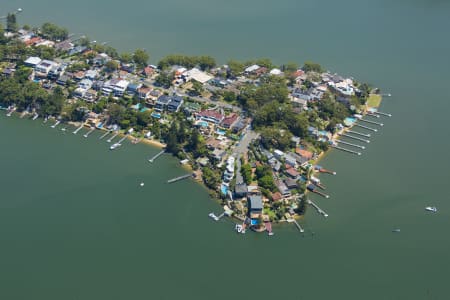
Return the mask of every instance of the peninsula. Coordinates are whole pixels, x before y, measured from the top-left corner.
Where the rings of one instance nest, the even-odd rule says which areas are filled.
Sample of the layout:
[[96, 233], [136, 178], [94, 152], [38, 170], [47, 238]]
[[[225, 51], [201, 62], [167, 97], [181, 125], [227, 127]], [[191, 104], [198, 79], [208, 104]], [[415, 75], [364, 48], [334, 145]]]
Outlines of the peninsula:
[[195, 177], [209, 188], [212, 197], [221, 200], [226, 213], [244, 221], [237, 229], [244, 233], [247, 226], [257, 231], [272, 231], [271, 222], [287, 221], [294, 222], [302, 230], [294, 218], [305, 213], [307, 206], [311, 206], [324, 216], [329, 216], [305, 196], [307, 192], [314, 192], [328, 198], [323, 185], [315, 173], [337, 174], [318, 165], [318, 160], [331, 147], [357, 155], [367, 146], [369, 136], [383, 125], [378, 119], [386, 114], [377, 111], [383, 95], [367, 84], [327, 71], [318, 63], [306, 62], [301, 67], [294, 63], [275, 65], [268, 59], [258, 59], [244, 62], [231, 60], [221, 66], [210, 56], [167, 55], [155, 65], [148, 64], [149, 54], [142, 49], [120, 54], [111, 46], [91, 41], [87, 37], [70, 35], [67, 29], [47, 22], [38, 28], [18, 27], [15, 13], [7, 16], [6, 30], [0, 25], [0, 105], [10, 115], [14, 112], [35, 120], [41, 117], [54, 128], [64, 123], [77, 125], [76, 133], [84, 127], [90, 128], [85, 137], [97, 128], [105, 131], [101, 138], [111, 134], [110, 142], [118, 135], [125, 136], [122, 140], [111, 145], [110, 149], [118, 151], [125, 137], [131, 137], [133, 143], [146, 142], [162, 147], [190, 167]]

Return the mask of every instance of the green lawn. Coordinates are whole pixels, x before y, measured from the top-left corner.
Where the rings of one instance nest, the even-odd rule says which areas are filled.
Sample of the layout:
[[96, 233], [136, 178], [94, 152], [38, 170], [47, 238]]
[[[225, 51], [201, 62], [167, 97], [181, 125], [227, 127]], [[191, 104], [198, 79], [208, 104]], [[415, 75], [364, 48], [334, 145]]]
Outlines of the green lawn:
[[367, 106], [371, 107], [375, 107], [375, 108], [379, 107], [382, 100], [382, 96], [380, 95], [374, 94], [370, 94], [370, 95], [367, 101]]

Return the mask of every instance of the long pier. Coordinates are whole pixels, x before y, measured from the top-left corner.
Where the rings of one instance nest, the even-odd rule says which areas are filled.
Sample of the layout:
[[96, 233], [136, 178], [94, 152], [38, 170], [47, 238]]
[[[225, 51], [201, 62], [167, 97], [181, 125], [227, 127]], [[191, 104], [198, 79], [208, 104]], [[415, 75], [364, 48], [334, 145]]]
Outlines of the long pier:
[[371, 128], [357, 123], [356, 122], [354, 126], [356, 126], [372, 131], [377, 132], [378, 130], [374, 128]]
[[99, 139], [103, 139], [105, 137], [109, 134], [111, 133], [111, 131], [107, 131], [106, 133], [102, 135]]
[[366, 115], [372, 117], [376, 118], [380, 118], [380, 115], [374, 114], [376, 113], [368, 112], [367, 111]]
[[55, 124], [50, 127], [53, 128], [54, 128], [62, 122], [58, 120]]
[[77, 134], [83, 127], [83, 125], [82, 125], [74, 131], [73, 134]]
[[351, 135], [345, 134], [347, 133], [342, 133], [341, 136], [342, 136], [353, 139], [367, 143], [370, 143], [370, 140], [362, 139], [364, 138], [356, 137]]
[[368, 137], [368, 138], [372, 136], [369, 134], [362, 133], [351, 130], [349, 130], [346, 132], [361, 136]]
[[359, 145], [346, 142], [341, 140], [337, 140], [337, 142], [342, 144], [351, 146], [356, 147], [361, 149], [365, 149], [365, 146], [363, 146]]
[[385, 116], [390, 117], [392, 117], [392, 114], [382, 112], [376, 111], [377, 112], [373, 112], [376, 114]]
[[84, 134], [85, 139], [86, 138], [94, 131], [95, 131], [95, 128], [91, 128], [86, 134]]
[[385, 124], [377, 122], [369, 120], [361, 119], [360, 120], [360, 121], [368, 123], [377, 125], [381, 126], [385, 126], [383, 125]]
[[348, 149], [337, 146], [332, 146], [333, 148], [341, 150], [347, 152], [358, 155], [358, 156], [361, 155], [361, 152], [359, 152]]
[[193, 176], [192, 175], [190, 172], [190, 174], [186, 174], [172, 179], [170, 179], [166, 182], [168, 183], [173, 183], [181, 180], [186, 179]]
[[149, 162], [153, 163], [154, 161], [155, 160], [160, 156], [165, 153], [165, 150], [163, 150], [161, 151], [155, 155], [151, 158], [150, 157]]
[[117, 131], [113, 136], [108, 139], [107, 142], [109, 143], [118, 135]]
[[310, 200], [308, 198], [307, 203], [309, 204], [315, 208], [319, 214], [323, 215], [324, 217], [328, 217], [328, 214], [324, 211], [322, 209], [321, 210], [319, 206]]

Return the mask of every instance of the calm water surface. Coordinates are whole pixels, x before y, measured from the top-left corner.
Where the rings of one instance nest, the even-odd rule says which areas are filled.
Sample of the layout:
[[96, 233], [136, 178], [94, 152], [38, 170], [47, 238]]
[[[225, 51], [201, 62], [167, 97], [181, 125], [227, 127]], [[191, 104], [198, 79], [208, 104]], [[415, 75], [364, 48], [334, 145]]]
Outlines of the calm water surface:
[[[87, 138], [44, 126], [39, 122], [0, 116], [0, 189], [0, 299], [202, 299], [273, 299], [448, 299], [448, 279], [450, 272], [450, 240], [447, 230], [450, 225], [450, 207], [447, 187], [450, 145], [447, 128], [449, 97], [450, 41], [447, 37], [450, 26], [450, 5], [448, 1], [358, 1], [354, 0], [334, 1], [205, 1], [86, 1], [14, 0], [0, 5], [0, 16], [20, 6], [24, 9], [19, 21], [34, 25], [50, 20], [125, 51], [140, 47], [147, 49], [153, 62], [168, 53], [211, 54], [223, 62], [230, 58], [270, 57], [278, 63], [311, 59], [320, 62], [331, 70], [369, 82], [394, 95], [383, 102], [382, 110], [392, 113], [395, 117], [382, 119], [385, 125], [373, 138], [361, 157], [333, 151], [320, 164], [338, 172], [337, 176], [322, 176], [330, 199], [311, 196], [330, 216], [325, 220], [310, 209], [303, 224], [307, 233], [302, 236], [291, 226], [275, 227], [276, 236], [249, 234], [242, 236], [234, 234], [229, 220], [214, 224], [206, 216], [211, 211], [219, 211], [220, 207], [210, 200], [202, 187], [188, 180], [168, 186], [165, 181], [184, 172], [173, 158], [164, 157], [151, 165], [145, 160], [159, 150], [142, 145], [126, 145], [117, 151], [109, 152], [107, 143], [98, 140], [99, 132]], [[427, 214], [423, 208], [434, 204], [440, 211], [436, 214]], [[401, 228], [401, 234], [391, 233], [392, 228]]]

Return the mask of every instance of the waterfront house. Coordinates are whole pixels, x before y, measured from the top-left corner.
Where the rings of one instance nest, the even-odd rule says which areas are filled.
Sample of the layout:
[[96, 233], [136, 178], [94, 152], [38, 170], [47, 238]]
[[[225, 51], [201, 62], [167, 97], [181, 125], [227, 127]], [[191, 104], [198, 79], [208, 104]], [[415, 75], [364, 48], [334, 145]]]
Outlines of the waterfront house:
[[38, 64], [36, 65], [35, 70], [35, 76], [40, 77], [47, 77], [49, 72], [53, 67], [57, 67], [58, 65], [57, 63], [49, 60], [43, 60]]
[[237, 115], [233, 113], [225, 117], [221, 123], [221, 126], [228, 129], [232, 127], [237, 121], [238, 120], [238, 116]]
[[142, 83], [131, 82], [127, 87], [126, 92], [129, 95], [134, 95], [138, 94], [138, 90], [142, 87]]
[[197, 114], [197, 119], [200, 119], [209, 122], [211, 122], [217, 125], [223, 121], [224, 117], [221, 113], [214, 110], [204, 110]]
[[299, 177], [300, 173], [294, 168], [289, 168], [285, 170], [285, 174], [289, 176], [289, 177], [293, 179], [297, 179]]
[[148, 100], [146, 99], [150, 98], [150, 93], [152, 90], [151, 88], [147, 87], [140, 87], [138, 90], [138, 95], [139, 99], [144, 100]]
[[291, 196], [291, 192], [290, 191], [287, 187], [284, 182], [280, 180], [276, 180], [275, 183], [279, 191], [283, 197], [287, 197]]
[[112, 59], [105, 53], [98, 53], [93, 59], [93, 64], [97, 66], [102, 66], [108, 62]]
[[64, 41], [57, 43], [56, 43], [54, 47], [56, 51], [65, 52], [67, 52], [74, 48], [74, 44], [69, 40], [64, 40]]
[[244, 183], [237, 183], [235, 186], [234, 197], [237, 198], [242, 198], [247, 196], [247, 185]]
[[79, 54], [85, 52], [88, 48], [84, 46], [77, 46], [69, 50], [68, 54], [70, 55], [68, 56], [76, 55], [74, 54]]
[[263, 207], [262, 195], [250, 195], [248, 198], [248, 207], [249, 217], [253, 219], [259, 218], [262, 213]]
[[38, 57], [28, 57], [24, 62], [25, 65], [29, 67], [35, 68], [42, 60]]
[[275, 158], [279, 159], [277, 160], [281, 160], [283, 159], [285, 155], [284, 152], [283, 152], [280, 150], [276, 149], [275, 151], [274, 149], [274, 154]]
[[206, 73], [196, 68], [192, 68], [191, 70], [186, 71], [182, 73], [183, 78], [185, 82], [192, 80], [194, 80], [202, 84], [204, 84], [212, 79], [213, 77]]
[[297, 180], [292, 178], [286, 178], [284, 181], [285, 184], [288, 189], [292, 190], [297, 188], [298, 187], [297, 182]]

